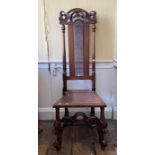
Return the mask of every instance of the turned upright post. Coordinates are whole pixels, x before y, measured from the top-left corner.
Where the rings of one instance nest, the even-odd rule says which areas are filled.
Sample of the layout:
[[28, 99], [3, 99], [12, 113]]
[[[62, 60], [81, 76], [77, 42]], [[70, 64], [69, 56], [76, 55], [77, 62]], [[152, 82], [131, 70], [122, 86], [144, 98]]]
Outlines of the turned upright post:
[[93, 25], [92, 31], [93, 33], [93, 50], [92, 63], [92, 90], [95, 91], [96, 91], [96, 85], [95, 87], [96, 82], [95, 84], [96, 77], [95, 68], [95, 47], [96, 49], [95, 44], [95, 33], [96, 27], [94, 23]]

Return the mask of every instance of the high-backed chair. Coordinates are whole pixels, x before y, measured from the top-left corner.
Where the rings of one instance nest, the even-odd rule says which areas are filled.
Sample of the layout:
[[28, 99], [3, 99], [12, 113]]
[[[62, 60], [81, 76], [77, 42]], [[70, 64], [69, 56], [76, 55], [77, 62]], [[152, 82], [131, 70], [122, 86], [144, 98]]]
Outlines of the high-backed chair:
[[[88, 125], [91, 127], [96, 127], [99, 135], [99, 141], [102, 147], [106, 147], [106, 142], [104, 136], [104, 130], [107, 126], [104, 115], [104, 109], [106, 106], [103, 100], [97, 95], [96, 90], [95, 81], [96, 77], [95, 70], [95, 31], [96, 27], [95, 25], [97, 21], [96, 18], [96, 12], [92, 11], [89, 13], [81, 8], [76, 8], [71, 10], [66, 13], [61, 10], [59, 20], [62, 26], [63, 48], [63, 97], [56, 102], [53, 106], [56, 110], [56, 119], [54, 124], [55, 132], [57, 139], [54, 145], [58, 151], [61, 147], [62, 137], [62, 133], [63, 129], [67, 126], [74, 125]], [[92, 90], [67, 90], [67, 80], [92, 80]], [[88, 116], [82, 112], [78, 112], [74, 114], [76, 115], [70, 116], [69, 113], [69, 108], [83, 108], [85, 107], [90, 108], [90, 116]], [[67, 27], [68, 33], [68, 37], [69, 49], [68, 53], [69, 57], [69, 72], [67, 72], [66, 65], [67, 67], [66, 59], [67, 55], [66, 54], [65, 30]], [[91, 38], [92, 36], [93, 42], [92, 41], [93, 46], [92, 50], [93, 51], [89, 52], [89, 43], [90, 33], [92, 33]], [[95, 117], [95, 107], [100, 107], [100, 118]], [[65, 112], [64, 116], [61, 120], [60, 115], [60, 108], [64, 108]], [[90, 53], [92, 54], [92, 59], [91, 59]]]

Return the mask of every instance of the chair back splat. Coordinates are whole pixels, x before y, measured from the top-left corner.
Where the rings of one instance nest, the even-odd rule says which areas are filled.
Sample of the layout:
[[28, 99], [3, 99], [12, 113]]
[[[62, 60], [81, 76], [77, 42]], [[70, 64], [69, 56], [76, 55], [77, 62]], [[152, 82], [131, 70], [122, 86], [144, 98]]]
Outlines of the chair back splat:
[[[84, 10], [79, 8], [76, 8], [71, 10], [66, 13], [63, 11], [60, 12], [59, 21], [62, 26], [63, 44], [63, 96], [67, 90], [67, 80], [91, 80], [92, 82], [92, 90], [95, 91], [95, 33], [96, 25], [95, 27], [96, 21], [96, 12], [92, 10], [89, 14], [88, 12]], [[65, 29], [69, 30], [68, 31], [69, 52], [69, 75], [67, 75], [66, 64], [66, 50], [65, 33]], [[92, 33], [93, 41], [92, 56], [92, 60], [88, 60], [90, 59], [89, 46], [89, 42], [90, 32]], [[90, 68], [92, 69], [90, 71], [89, 67]], [[89, 28], [92, 27], [92, 29]]]

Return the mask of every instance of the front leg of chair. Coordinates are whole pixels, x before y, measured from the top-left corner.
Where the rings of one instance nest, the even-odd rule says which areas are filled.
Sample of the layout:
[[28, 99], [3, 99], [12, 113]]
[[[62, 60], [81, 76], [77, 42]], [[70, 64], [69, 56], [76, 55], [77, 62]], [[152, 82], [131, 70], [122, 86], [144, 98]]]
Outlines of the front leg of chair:
[[97, 127], [97, 131], [99, 136], [99, 143], [101, 144], [101, 148], [104, 149], [107, 145], [107, 143], [105, 139], [103, 130], [102, 129], [102, 125], [99, 127]]
[[107, 129], [108, 125], [107, 121], [105, 120], [104, 107], [101, 107], [100, 110], [100, 120], [102, 124], [104, 133], [107, 133]]
[[91, 116], [95, 116], [95, 108], [93, 107], [91, 107], [91, 110], [90, 114]]
[[65, 108], [65, 117], [68, 117], [69, 116], [69, 112], [68, 108]]
[[104, 136], [103, 127], [102, 123], [99, 118], [95, 117], [97, 116], [92, 116], [90, 117], [89, 117], [87, 121], [90, 126], [97, 129], [97, 130], [99, 137], [99, 143], [101, 144], [101, 148], [104, 149], [107, 145], [107, 143]]
[[101, 126], [102, 126], [98, 131], [99, 136], [99, 140], [101, 144], [101, 148], [102, 146], [103, 150], [106, 145], [107, 147], [107, 143], [105, 139], [104, 134], [107, 133], [107, 127], [108, 125], [106, 119], [105, 121], [104, 107], [101, 107], [100, 110], [100, 118]]
[[53, 145], [54, 145], [54, 147], [58, 150], [60, 150], [61, 149], [62, 135], [61, 121], [60, 118], [59, 108], [56, 108], [56, 121], [54, 122], [54, 126], [55, 134], [57, 137], [57, 138]]

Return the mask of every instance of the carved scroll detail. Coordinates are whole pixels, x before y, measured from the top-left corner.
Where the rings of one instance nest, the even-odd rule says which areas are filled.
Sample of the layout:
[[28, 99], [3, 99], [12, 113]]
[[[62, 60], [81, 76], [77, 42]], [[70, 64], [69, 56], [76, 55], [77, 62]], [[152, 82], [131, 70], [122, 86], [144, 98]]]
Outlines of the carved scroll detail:
[[73, 9], [69, 11], [66, 13], [64, 11], [60, 11], [60, 15], [59, 18], [60, 24], [70, 24], [78, 20], [80, 20], [86, 23], [92, 24], [96, 24], [97, 20], [96, 22], [96, 13], [95, 11], [91, 11], [89, 14], [88, 12], [84, 10], [79, 8], [74, 8], [76, 9]]

